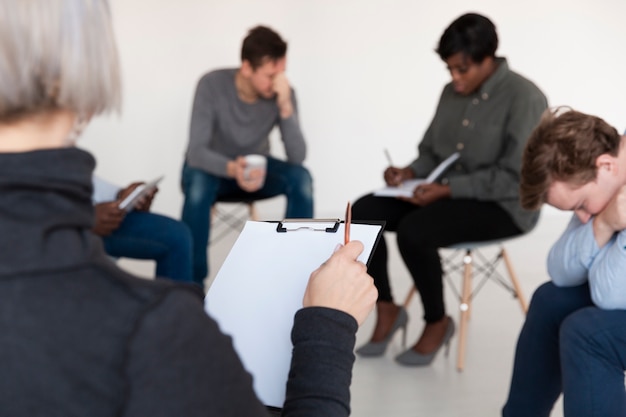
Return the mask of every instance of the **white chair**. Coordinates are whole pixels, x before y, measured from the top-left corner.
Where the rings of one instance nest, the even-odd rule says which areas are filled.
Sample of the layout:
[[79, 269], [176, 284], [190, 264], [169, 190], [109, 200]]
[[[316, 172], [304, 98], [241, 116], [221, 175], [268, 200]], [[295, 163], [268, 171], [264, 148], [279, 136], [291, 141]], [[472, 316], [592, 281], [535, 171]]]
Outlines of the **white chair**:
[[[443, 276], [459, 300], [460, 319], [459, 324], [457, 370], [462, 371], [465, 365], [465, 353], [468, 324], [470, 318], [472, 303], [480, 290], [487, 281], [492, 281], [499, 284], [519, 301], [523, 314], [526, 314], [528, 306], [509, 257], [503, 245], [506, 241], [524, 236], [517, 235], [508, 238], [479, 242], [468, 242], [452, 245], [442, 249], [450, 249], [453, 253], [442, 257]], [[492, 258], [486, 257], [480, 250], [494, 246], [498, 247], [497, 254]], [[406, 297], [404, 303], [405, 309], [409, 305], [415, 292], [415, 287], [412, 287]], [[499, 272], [498, 267], [503, 261], [508, 276], [508, 280]], [[461, 276], [461, 283], [460, 287], [455, 283], [453, 278], [456, 274]]]

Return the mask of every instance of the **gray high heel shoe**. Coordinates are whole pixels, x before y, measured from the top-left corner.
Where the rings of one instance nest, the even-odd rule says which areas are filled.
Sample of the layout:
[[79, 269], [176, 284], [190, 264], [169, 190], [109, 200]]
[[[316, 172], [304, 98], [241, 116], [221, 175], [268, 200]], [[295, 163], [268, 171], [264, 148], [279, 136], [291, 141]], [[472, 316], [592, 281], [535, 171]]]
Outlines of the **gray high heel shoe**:
[[400, 307], [397, 318], [394, 322], [388, 335], [381, 342], [369, 342], [357, 349], [356, 352], [359, 356], [370, 357], [380, 356], [384, 354], [387, 346], [396, 332], [401, 328], [403, 332], [402, 339], [402, 346], [406, 347], [406, 331], [408, 320], [408, 315], [404, 307]]
[[445, 345], [445, 356], [447, 357], [449, 353], [450, 341], [455, 332], [455, 324], [451, 317], [448, 316], [448, 324], [443, 339], [434, 351], [428, 354], [421, 354], [415, 351], [411, 348], [396, 357], [395, 361], [404, 366], [425, 366], [430, 364], [434, 359], [441, 347]]

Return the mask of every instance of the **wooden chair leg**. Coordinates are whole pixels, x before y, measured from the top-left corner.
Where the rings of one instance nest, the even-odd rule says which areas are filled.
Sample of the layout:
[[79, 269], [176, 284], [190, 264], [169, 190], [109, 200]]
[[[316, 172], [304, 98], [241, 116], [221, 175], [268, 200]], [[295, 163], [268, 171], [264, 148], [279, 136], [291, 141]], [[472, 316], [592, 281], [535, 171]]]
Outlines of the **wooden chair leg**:
[[462, 291], [461, 297], [460, 312], [458, 351], [457, 370], [460, 372], [464, 370], [467, 327], [470, 316], [472, 284], [472, 264], [471, 251], [468, 250], [466, 254], [468, 258], [464, 258], [464, 271]]
[[527, 302], [523, 293], [520, 285], [512, 266], [512, 264], [505, 249], [502, 247], [501, 253], [503, 258], [511, 281], [523, 312], [526, 315], [528, 308]]
[[258, 212], [254, 203], [255, 202], [251, 202], [247, 205], [249, 206], [249, 216], [250, 220], [254, 221], [258, 221], [259, 219], [259, 217]]
[[461, 303], [466, 305], [467, 313], [467, 318], [468, 322], [471, 319], [473, 311], [472, 304], [472, 298], [473, 278], [474, 268], [473, 270], [474, 262], [473, 264], [474, 256], [472, 250], [468, 250], [465, 255], [463, 259], [464, 266], [464, 277], [465, 279], [465, 274], [469, 274], [469, 285], [468, 290], [467, 301]]
[[409, 304], [411, 303], [412, 299], [416, 292], [416, 290], [415, 286], [411, 286], [411, 287], [405, 298], [403, 305], [405, 309], [408, 309]]

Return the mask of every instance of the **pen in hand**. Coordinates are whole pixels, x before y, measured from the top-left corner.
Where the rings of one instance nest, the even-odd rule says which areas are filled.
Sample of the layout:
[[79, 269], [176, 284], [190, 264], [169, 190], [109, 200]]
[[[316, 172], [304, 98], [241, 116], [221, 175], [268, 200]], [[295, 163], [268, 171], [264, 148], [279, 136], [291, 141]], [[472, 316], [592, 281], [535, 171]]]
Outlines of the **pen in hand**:
[[394, 168], [389, 151], [385, 147], [384, 152], [387, 160], [390, 166], [385, 170], [384, 177], [388, 185], [393, 186], [399, 186], [402, 181], [401, 168]]
[[388, 149], [385, 148], [384, 151], [386, 157], [389, 165], [391, 168], [393, 165]]
[[351, 214], [351, 206], [350, 202], [348, 202], [346, 210], [346, 212], [344, 224], [344, 245], [350, 242], [350, 236]]

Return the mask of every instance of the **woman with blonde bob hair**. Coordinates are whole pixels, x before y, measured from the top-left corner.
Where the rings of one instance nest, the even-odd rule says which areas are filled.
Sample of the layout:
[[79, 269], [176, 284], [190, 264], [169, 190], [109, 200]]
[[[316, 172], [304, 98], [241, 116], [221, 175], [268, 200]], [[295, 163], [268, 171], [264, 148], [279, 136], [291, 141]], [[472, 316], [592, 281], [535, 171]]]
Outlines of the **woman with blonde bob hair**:
[[[73, 146], [83, 127], [93, 116], [120, 108], [120, 77], [108, 3], [104, 0], [0, 0], [0, 352], [0, 415], [18, 417], [49, 415], [76, 416], [260, 416], [269, 414], [252, 389], [252, 378], [244, 369], [233, 348], [231, 339], [220, 332], [216, 323], [204, 313], [203, 294], [196, 286], [137, 278], [118, 269], [105, 255], [100, 238], [90, 232], [94, 219], [91, 197], [94, 157]], [[349, 415], [349, 393], [355, 333], [375, 304], [377, 293], [364, 265], [356, 260], [363, 248], [359, 242], [352, 242], [339, 249], [311, 276], [301, 309], [294, 318], [292, 366], [282, 415]]]

